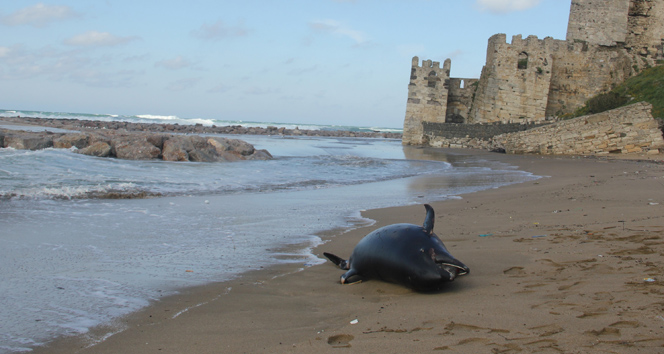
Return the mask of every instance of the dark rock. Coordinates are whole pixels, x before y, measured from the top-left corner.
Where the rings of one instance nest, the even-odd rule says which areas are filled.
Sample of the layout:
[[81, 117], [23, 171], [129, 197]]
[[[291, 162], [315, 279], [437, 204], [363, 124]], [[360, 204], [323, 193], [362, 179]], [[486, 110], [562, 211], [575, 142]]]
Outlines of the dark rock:
[[89, 144], [88, 139], [89, 139], [88, 135], [81, 133], [74, 134], [67, 134], [53, 140], [53, 146], [56, 148], [70, 148], [73, 146], [79, 149], [86, 147]]
[[164, 142], [170, 138], [172, 136], [161, 134], [150, 134], [146, 136], [147, 141], [154, 145], [156, 147], [160, 149], [163, 149]]
[[111, 154], [111, 146], [105, 142], [100, 141], [92, 144], [85, 148], [77, 150], [75, 151], [78, 153], [91, 156], [102, 157], [109, 157]]
[[9, 134], [4, 137], [4, 147], [25, 150], [38, 150], [53, 147], [53, 136], [40, 133], [41, 134], [34, 134], [28, 133], [20, 132], [16, 134]]
[[217, 155], [221, 155], [224, 151], [228, 151], [230, 149], [230, 145], [228, 141], [228, 139], [222, 138], [208, 138], [207, 143], [215, 150]]
[[203, 150], [194, 149], [196, 150], [192, 150], [189, 154], [189, 161], [198, 162], [215, 162], [220, 161], [219, 157], [212, 154]]
[[273, 157], [267, 150], [263, 149], [259, 150], [255, 150], [255, 152], [247, 159], [252, 160], [269, 160], [273, 159]]
[[235, 152], [229, 151], [225, 151], [220, 154], [220, 161], [232, 162], [239, 161], [244, 159], [241, 155]]
[[134, 137], [133, 135], [128, 137], [121, 137], [112, 140], [112, 154], [118, 158], [133, 160], [146, 160], [158, 158], [161, 154], [161, 150], [152, 144], [148, 142], [145, 136]]
[[162, 159], [166, 161], [189, 161], [189, 156], [188, 152], [194, 150], [194, 145], [188, 137], [182, 136], [174, 136], [163, 142]]
[[236, 139], [228, 139], [227, 141], [229, 145], [231, 150], [238, 153], [243, 156], [248, 156], [254, 153], [254, 146], [244, 141]]

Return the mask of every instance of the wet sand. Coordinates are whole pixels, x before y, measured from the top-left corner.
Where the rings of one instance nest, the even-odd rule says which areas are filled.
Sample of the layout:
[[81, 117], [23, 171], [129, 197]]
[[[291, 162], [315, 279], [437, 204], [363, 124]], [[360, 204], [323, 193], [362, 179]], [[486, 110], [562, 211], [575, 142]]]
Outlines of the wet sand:
[[[246, 353], [379, 352], [383, 353], [437, 351], [455, 353], [526, 352], [549, 353], [652, 353], [664, 351], [664, 167], [660, 156], [651, 161], [612, 160], [560, 157], [512, 156], [476, 152], [548, 178], [466, 195], [462, 199], [431, 203], [437, 213], [435, 230], [453, 255], [471, 268], [471, 273], [452, 282], [440, 292], [421, 294], [393, 284], [373, 280], [353, 285], [339, 285], [340, 270], [330, 263], [300, 269], [294, 265], [284, 265], [247, 274], [238, 280], [192, 288], [84, 336], [58, 339], [46, 348], [37, 348], [34, 353]], [[318, 255], [325, 251], [347, 257], [359, 239], [376, 228], [398, 222], [423, 223], [424, 207], [418, 205], [367, 211], [362, 215], [375, 220], [377, 224], [345, 233], [331, 231], [322, 236], [329, 241], [313, 251]]]

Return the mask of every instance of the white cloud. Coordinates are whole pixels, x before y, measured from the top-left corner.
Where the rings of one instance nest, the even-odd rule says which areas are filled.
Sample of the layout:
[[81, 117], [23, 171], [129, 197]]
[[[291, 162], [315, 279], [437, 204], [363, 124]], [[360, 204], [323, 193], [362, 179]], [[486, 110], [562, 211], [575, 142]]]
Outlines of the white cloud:
[[528, 9], [537, 6], [541, 0], [477, 0], [477, 4], [482, 11], [488, 11], [494, 13], [506, 13], [516, 11], [520, 11]]
[[229, 26], [225, 25], [223, 21], [221, 20], [209, 25], [204, 23], [198, 30], [191, 31], [191, 35], [200, 39], [216, 41], [227, 38], [232, 37], [239, 37], [246, 36], [252, 31], [248, 29], [241, 23], [235, 26]]
[[369, 41], [368, 37], [365, 33], [353, 29], [344, 25], [337, 21], [329, 19], [324, 20], [319, 20], [310, 22], [309, 25], [310, 28], [316, 31], [329, 33], [342, 36], [347, 37], [353, 40], [356, 45], [361, 45], [366, 43]]
[[172, 70], [177, 70], [185, 68], [191, 66], [191, 63], [185, 59], [181, 56], [177, 56], [176, 58], [168, 60], [163, 60], [156, 63], [155, 64], [156, 67], [161, 67]]
[[36, 49], [25, 48], [22, 44], [8, 47], [0, 47], [0, 52], [8, 55], [0, 55], [0, 80], [20, 80], [41, 77], [49, 81], [61, 82], [66, 81], [86, 86], [103, 87], [126, 87], [135, 86], [143, 72], [127, 70], [112, 70], [112, 62], [105, 56], [97, 57], [84, 55], [78, 50], [61, 50], [51, 47]]
[[44, 27], [52, 22], [66, 20], [81, 16], [80, 15], [67, 6], [44, 5], [42, 2], [35, 5], [21, 9], [9, 15], [0, 17], [0, 23], [11, 26], [22, 25], [30, 25], [36, 27]]
[[100, 46], [114, 46], [127, 43], [139, 38], [134, 36], [125, 37], [121, 37], [113, 35], [107, 32], [89, 31], [88, 32], [72, 37], [64, 41], [64, 44], [72, 46], [81, 46], [85, 47]]

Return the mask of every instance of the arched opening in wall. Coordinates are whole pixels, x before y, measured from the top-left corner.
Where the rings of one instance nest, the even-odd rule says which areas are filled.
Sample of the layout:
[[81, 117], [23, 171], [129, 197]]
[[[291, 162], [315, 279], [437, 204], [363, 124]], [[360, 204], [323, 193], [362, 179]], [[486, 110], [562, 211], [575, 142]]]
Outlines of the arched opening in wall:
[[520, 69], [527, 69], [528, 67], [528, 54], [525, 52], [521, 52], [519, 55], [518, 59], [517, 68]]

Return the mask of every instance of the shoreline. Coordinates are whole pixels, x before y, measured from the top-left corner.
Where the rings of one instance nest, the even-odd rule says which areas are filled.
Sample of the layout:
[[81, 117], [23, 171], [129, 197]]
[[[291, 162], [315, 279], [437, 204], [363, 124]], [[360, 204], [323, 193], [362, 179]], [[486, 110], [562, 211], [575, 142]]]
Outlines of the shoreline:
[[[373, 280], [355, 285], [339, 285], [340, 270], [328, 262], [302, 269], [300, 264], [286, 264], [247, 273], [235, 280], [186, 289], [111, 324], [94, 329], [88, 335], [60, 338], [43, 347], [36, 347], [34, 353], [140, 353], [152, 350], [162, 353], [195, 352], [284, 352], [303, 353], [340, 348], [382, 352], [436, 350], [484, 352], [490, 350], [588, 352], [636, 352], [664, 347], [664, 206], [664, 195], [657, 193], [664, 185], [664, 165], [655, 162], [491, 154], [475, 151], [540, 176], [552, 176], [529, 182], [463, 195], [462, 199], [433, 202], [437, 216], [434, 230], [454, 256], [471, 267], [471, 273], [452, 282], [444, 291], [424, 295], [396, 285]], [[423, 223], [424, 207], [416, 205], [364, 211], [361, 216], [377, 221], [372, 225], [347, 231], [333, 230], [320, 234], [325, 242], [312, 251], [321, 258], [323, 250], [347, 257], [358, 240], [375, 228], [398, 222]], [[88, 348], [90, 338], [100, 338], [119, 329], [123, 330]]]
[[13, 125], [27, 125], [68, 130], [82, 130], [86, 131], [105, 130], [123, 130], [135, 132], [169, 133], [178, 134], [217, 134], [240, 135], [284, 135], [320, 137], [359, 137], [372, 138], [401, 139], [403, 134], [397, 133], [373, 131], [321, 130], [293, 129], [288, 129], [284, 127], [269, 126], [265, 128], [259, 127], [245, 127], [240, 125], [220, 126], [205, 126], [199, 123], [186, 125], [175, 123], [171, 124], [161, 123], [139, 123], [120, 121], [87, 120], [68, 118], [53, 118], [23, 117], [17, 116], [15, 117], [0, 117], [0, 124]]

